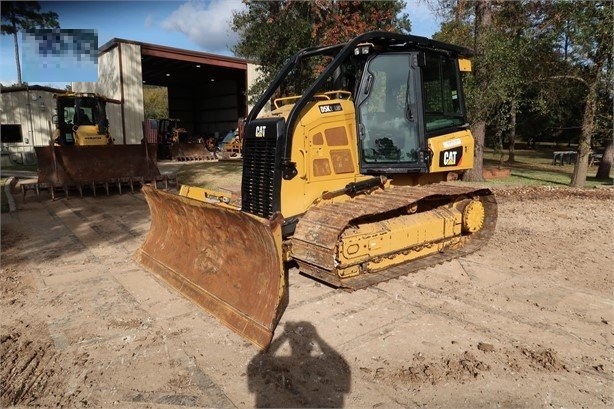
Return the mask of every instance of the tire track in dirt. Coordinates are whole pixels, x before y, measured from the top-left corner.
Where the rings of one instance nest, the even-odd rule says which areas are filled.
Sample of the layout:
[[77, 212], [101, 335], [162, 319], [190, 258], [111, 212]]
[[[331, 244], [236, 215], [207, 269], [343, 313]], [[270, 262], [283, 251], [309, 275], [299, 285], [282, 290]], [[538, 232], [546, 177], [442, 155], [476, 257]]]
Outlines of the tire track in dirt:
[[[129, 255], [129, 251], [121, 244], [113, 240], [111, 235], [102, 228], [98, 220], [102, 218], [103, 213], [96, 215], [85, 215], [83, 211], [73, 207], [73, 203], [68, 201], [61, 201], [60, 204], [47, 203], [47, 209], [51, 216], [63, 224], [79, 242], [82, 247], [99, 259], [108, 257], [110, 252], [106, 247], [102, 249], [98, 244], [102, 242], [111, 244], [115, 254]], [[125, 229], [125, 233], [131, 235], [130, 229]], [[107, 215], [107, 219], [111, 219], [111, 215]], [[64, 208], [59, 208], [60, 205]]]
[[50, 387], [58, 381], [54, 379], [53, 361], [57, 360], [57, 354], [54, 350], [51, 342], [42, 343], [38, 340], [29, 340], [24, 338], [20, 332], [13, 329], [11, 333], [0, 336], [0, 360], [2, 364], [0, 370], [0, 376], [3, 386], [0, 391], [0, 405], [4, 407], [8, 406], [32, 403]]
[[66, 356], [56, 349], [43, 323], [33, 320], [26, 322], [20, 320], [10, 328], [2, 328], [6, 333], [0, 337], [0, 381], [2, 385], [0, 389], [0, 406], [4, 407], [17, 405], [73, 406], [80, 402], [82, 406], [86, 399], [80, 387], [67, 390], [66, 385], [67, 378], [65, 368], [70, 368], [74, 366], [83, 366], [87, 360], [87, 353], [82, 353], [75, 356]]
[[[145, 310], [144, 314], [152, 317], [153, 321], [146, 326], [145, 332], [150, 332], [159, 328], [157, 332], [165, 333], [160, 326], [169, 326], [168, 320], [182, 319], [176, 314], [170, 317], [161, 317], [159, 304], [162, 300], [157, 297], [142, 299], [138, 294], [148, 287], [142, 280], [130, 279], [130, 271], [142, 273], [131, 260], [133, 252], [128, 246], [144, 234], [121, 220], [122, 214], [108, 212], [95, 205], [64, 201], [61, 207], [54, 205], [49, 211], [86, 247], [95, 255], [93, 262], [107, 263], [111, 256], [115, 267], [108, 274], [104, 274], [105, 280], [110, 280], [121, 289], [120, 293], [116, 291], [101, 298], [122, 299], [121, 304], [136, 305]], [[178, 337], [164, 337], [164, 344], [167, 351], [174, 351], [166, 358], [171, 362], [175, 372], [186, 374], [174, 377], [170, 382], [178, 383], [175, 387], [184, 385], [179, 381], [183, 375], [189, 381], [185, 386], [186, 393], [173, 393], [168, 391], [152, 392], [139, 388], [123, 396], [118, 396], [119, 401], [141, 404], [161, 404], [222, 407], [235, 407], [224, 393], [221, 387], [187, 355]], [[79, 347], [89, 349], [96, 356], [100, 355], [96, 351], [115, 344], [143, 342], [148, 336], [134, 334], [124, 338], [113, 330], [105, 335], [79, 340]], [[146, 343], [138, 350], [144, 354], [156, 354], [157, 347]], [[118, 198], [120, 203], [115, 203], [115, 207], [131, 206], [130, 202], [137, 196], [128, 196], [124, 198]], [[62, 323], [48, 323], [58, 334], [67, 330]], [[78, 303], [82, 296], [74, 294], [62, 302], [71, 304]], [[128, 317], [128, 321], [114, 321], [107, 325], [122, 327], [135, 320]], [[147, 276], [149, 283], [155, 286], [163, 285], [152, 277]], [[145, 201], [141, 199], [139, 205], [142, 210], [146, 211]], [[193, 315], [193, 312], [183, 314], [183, 318]], [[187, 393], [195, 388], [201, 393]], [[117, 304], [118, 299], [108, 308], [118, 309], [112, 305]], [[122, 366], [127, 364], [122, 356], [121, 361]], [[109, 362], [107, 368], [117, 364]], [[97, 377], [94, 372], [87, 375]], [[172, 291], [172, 297], [179, 297]], [[110, 310], [108, 314], [118, 314]]]
[[[532, 345], [522, 338], [513, 336], [510, 332], [498, 330], [492, 325], [488, 326], [479, 324], [477, 320], [484, 320], [491, 323], [495, 321], [492, 316], [502, 318], [513, 323], [517, 322], [547, 333], [564, 337], [570, 337], [576, 340], [584, 340], [577, 335], [545, 323], [534, 323], [517, 314], [491, 308], [487, 304], [465, 299], [461, 299], [456, 295], [450, 295], [422, 285], [417, 285], [416, 288], [420, 288], [436, 296], [433, 300], [445, 300], [448, 307], [435, 306], [414, 300], [410, 300], [397, 293], [393, 293], [379, 287], [372, 287], [367, 290], [383, 295], [396, 302], [401, 302], [419, 310], [430, 316], [439, 316], [475, 333], [476, 338], [490, 339], [494, 338], [505, 344], [511, 344], [513, 348], [506, 348], [502, 358], [498, 360], [500, 364], [506, 362], [510, 356], [516, 356], [515, 360], [523, 362], [517, 358], [529, 357], [538, 364], [530, 366], [538, 368], [549, 365], [539, 365], [539, 361], [548, 363], [547, 355], [554, 357], [551, 367], [560, 370], [583, 372], [589, 374], [593, 377], [611, 381], [614, 377], [608, 373], [593, 369], [600, 364], [593, 361], [587, 363], [585, 358], [574, 356], [558, 357], [555, 350], [538, 345]], [[384, 333], [394, 331], [402, 323], [407, 323], [413, 320], [406, 317], [402, 317], [384, 324], [375, 331], [370, 331], [342, 345], [343, 349], [355, 347], [356, 343], [363, 344], [381, 338]], [[464, 318], [459, 315], [458, 311], [468, 312], [475, 308], [476, 314], [465, 314], [475, 318], [473, 320]], [[521, 365], [516, 367], [512, 366], [517, 372], [527, 365]], [[584, 342], [588, 346], [593, 346], [592, 343]], [[491, 315], [485, 317], [483, 313]]]
[[[497, 309], [490, 306], [488, 304], [466, 298], [460, 299], [458, 295], [451, 296], [443, 291], [423, 285], [419, 284], [415, 287], [430, 293], [439, 298], [444, 299], [450, 302], [459, 302], [467, 306], [483, 311], [488, 314], [506, 319], [512, 322], [516, 322], [540, 330], [565, 337], [571, 337], [582, 342], [591, 347], [594, 343], [589, 339], [585, 338], [581, 335], [565, 329], [551, 325], [542, 321], [538, 322], [533, 322], [523, 315], [501, 309]], [[456, 321], [460, 320], [451, 313], [446, 315], [446, 317]], [[551, 314], [563, 318], [565, 315], [552, 311], [547, 312]], [[470, 321], [465, 321], [466, 324], [471, 323]], [[428, 312], [435, 313], [432, 309]], [[498, 334], [499, 337], [504, 334]], [[464, 307], [462, 310], [466, 310]], [[543, 314], [543, 310], [540, 312]]]

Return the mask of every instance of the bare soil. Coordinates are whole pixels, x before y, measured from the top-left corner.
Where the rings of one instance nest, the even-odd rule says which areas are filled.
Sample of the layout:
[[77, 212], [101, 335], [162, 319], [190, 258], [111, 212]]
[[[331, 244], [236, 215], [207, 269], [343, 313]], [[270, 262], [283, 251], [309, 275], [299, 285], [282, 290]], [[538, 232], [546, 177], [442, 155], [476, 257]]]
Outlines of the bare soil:
[[290, 270], [290, 303], [278, 327], [269, 353], [262, 353], [133, 262], [132, 257], [149, 229], [149, 211], [141, 193], [120, 195], [36, 201], [33, 196], [17, 200], [18, 212], [2, 215], [0, 291], [0, 406], [87, 407], [330, 407], [384, 408], [411, 407], [448, 408], [597, 408], [614, 406], [614, 279], [613, 272], [614, 190], [608, 189], [498, 188], [499, 218], [495, 234], [489, 243], [472, 255], [351, 294], [333, 289]]

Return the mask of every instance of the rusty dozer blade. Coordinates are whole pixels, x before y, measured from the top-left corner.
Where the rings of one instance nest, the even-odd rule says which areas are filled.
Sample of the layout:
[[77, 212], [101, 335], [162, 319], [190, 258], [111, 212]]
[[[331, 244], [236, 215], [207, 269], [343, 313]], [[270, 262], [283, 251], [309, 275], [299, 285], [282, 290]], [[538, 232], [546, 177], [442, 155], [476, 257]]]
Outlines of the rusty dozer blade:
[[277, 224], [228, 207], [207, 203], [158, 190], [145, 186], [142, 190], [150, 209], [151, 217], [151, 227], [144, 243], [134, 256], [135, 260], [214, 316], [231, 329], [264, 350], [270, 343], [276, 326], [287, 304], [287, 281], [283, 265], [281, 246], [281, 227]]
[[53, 186], [74, 186], [89, 183], [103, 183], [124, 178], [142, 179], [146, 182], [154, 180], [160, 173], [155, 162], [155, 151], [154, 155], [146, 144], [134, 144], [132, 145], [79, 146], [55, 146], [35, 147], [38, 165], [38, 183], [47, 183]]
[[173, 145], [171, 149], [171, 155], [174, 160], [182, 161], [203, 160], [209, 158], [213, 158], [213, 153], [209, 151], [204, 143], [194, 143], [178, 142]]

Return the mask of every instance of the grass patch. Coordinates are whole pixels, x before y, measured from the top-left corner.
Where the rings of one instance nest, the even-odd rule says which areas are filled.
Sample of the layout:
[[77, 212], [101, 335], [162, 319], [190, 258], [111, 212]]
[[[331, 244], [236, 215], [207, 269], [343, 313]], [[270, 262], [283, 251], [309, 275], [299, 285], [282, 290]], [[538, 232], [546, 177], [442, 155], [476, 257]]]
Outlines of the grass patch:
[[177, 177], [178, 183], [187, 185], [213, 189], [218, 189], [235, 191], [240, 191], [241, 183], [241, 179], [242, 161], [221, 161], [219, 162], [207, 162], [187, 163], [182, 165], [177, 172]]
[[[503, 179], [489, 179], [488, 183], [492, 185], [561, 186], [559, 187], [569, 186], [572, 177], [574, 165], [567, 164], [563, 165], [552, 165], [553, 149], [544, 148], [532, 150], [516, 150], [516, 159], [514, 163], [500, 162], [501, 155], [490, 149], [485, 150], [484, 157], [484, 167], [495, 167], [511, 168], [511, 175]], [[219, 162], [182, 162], [177, 171], [178, 183], [218, 190], [228, 190], [236, 193], [240, 193], [242, 161], [221, 161]], [[612, 185], [612, 181], [597, 180], [594, 176], [597, 170], [597, 165], [589, 166], [587, 180], [585, 186], [589, 188], [605, 185]], [[507, 158], [506, 152], [503, 158]]]
[[[495, 152], [491, 149], [486, 149], [484, 153], [484, 167], [501, 167], [511, 169], [511, 176], [504, 179], [493, 179], [488, 182], [497, 185], [503, 184], [516, 185], [536, 185], [569, 186], [572, 178], [574, 166], [573, 164], [558, 165], [552, 165], [553, 155], [554, 149], [546, 149], [545, 148], [532, 150], [515, 150], [515, 162], [501, 162], [501, 154]], [[594, 176], [597, 171], [597, 165], [589, 166], [585, 187], [593, 187], [605, 185], [612, 185], [612, 176], [609, 181], [597, 180]], [[507, 152], [505, 152], [502, 158], [507, 158]]]

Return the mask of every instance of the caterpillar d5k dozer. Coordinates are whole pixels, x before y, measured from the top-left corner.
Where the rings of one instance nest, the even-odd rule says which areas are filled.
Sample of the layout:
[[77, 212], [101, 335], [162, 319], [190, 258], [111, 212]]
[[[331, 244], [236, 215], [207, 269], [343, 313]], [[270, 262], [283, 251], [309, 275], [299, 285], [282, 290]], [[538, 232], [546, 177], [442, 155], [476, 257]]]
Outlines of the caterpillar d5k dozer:
[[[246, 118], [243, 145], [243, 168], [240, 207], [223, 195], [196, 187], [182, 186], [179, 195], [143, 188], [152, 218], [151, 230], [135, 258], [234, 330], [260, 347], [266, 349], [287, 302], [287, 278], [283, 262], [295, 261], [302, 272], [341, 289], [356, 290], [470, 253], [483, 245], [493, 232], [497, 216], [496, 202], [491, 190], [446, 183], [473, 166], [474, 142], [466, 120], [460, 72], [470, 70], [469, 50], [420, 37], [372, 31], [343, 44], [302, 50], [290, 58]], [[297, 94], [276, 99], [271, 113], [260, 114], [274, 94], [289, 91]], [[317, 66], [325, 68], [307, 81], [292, 76]]]
[[90, 187], [95, 194], [97, 185], [104, 185], [108, 194], [110, 185], [118, 186], [121, 193], [122, 185], [129, 185], [132, 190], [135, 182], [142, 185], [148, 182], [154, 182], [161, 176], [156, 164], [156, 151], [150, 152], [152, 146], [145, 144], [115, 145], [109, 131], [109, 125], [106, 113], [106, 104], [109, 100], [101, 95], [90, 93], [55, 94], [57, 114], [52, 118], [56, 126], [53, 135], [53, 145], [35, 148], [38, 165], [38, 184], [51, 187], [53, 197], [55, 188], [63, 188], [67, 195], [68, 188], [77, 188], [81, 194], [83, 187]]

